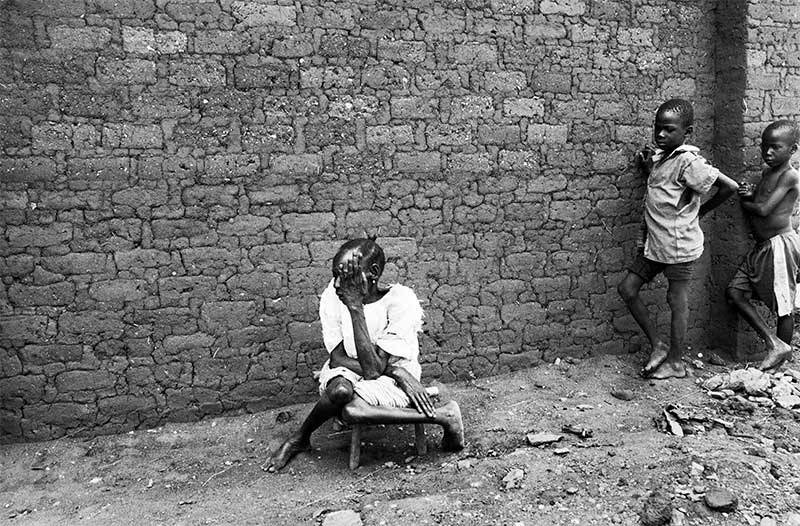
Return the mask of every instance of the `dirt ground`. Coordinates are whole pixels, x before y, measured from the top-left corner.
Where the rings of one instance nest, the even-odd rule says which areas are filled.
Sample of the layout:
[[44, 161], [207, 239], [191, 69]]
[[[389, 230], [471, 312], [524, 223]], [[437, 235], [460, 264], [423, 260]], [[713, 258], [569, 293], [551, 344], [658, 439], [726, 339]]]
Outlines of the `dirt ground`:
[[[310, 405], [301, 404], [256, 414], [177, 424], [119, 435], [0, 446], [0, 524], [21, 525], [292, 525], [296, 524], [433, 525], [640, 525], [644, 503], [664, 502], [673, 525], [800, 525], [800, 454], [800, 416], [799, 412], [763, 407], [745, 407], [709, 397], [698, 381], [727, 369], [706, 365], [680, 380], [653, 382], [637, 377], [641, 355], [601, 357], [547, 365], [511, 374], [441, 386], [442, 400], [457, 399], [464, 412], [467, 446], [461, 453], [444, 453], [438, 447], [441, 431], [428, 425], [429, 453], [423, 457], [414, 457], [413, 428], [375, 427], [366, 433], [360, 468], [348, 470], [349, 432], [326, 425], [313, 436], [314, 451], [303, 453], [278, 475], [262, 470], [271, 450], [303, 419]], [[657, 425], [663, 409], [671, 405], [694, 416], [683, 437], [668, 433]], [[726, 488], [739, 499], [735, 512], [713, 511], [704, 504], [704, 494], [714, 488]], [[539, 431], [564, 435], [558, 443], [533, 448], [525, 436]], [[592, 431], [588, 439], [562, 430], [565, 425]], [[614, 390], [628, 390], [630, 401], [611, 396]], [[334, 511], [351, 510], [348, 517]]]

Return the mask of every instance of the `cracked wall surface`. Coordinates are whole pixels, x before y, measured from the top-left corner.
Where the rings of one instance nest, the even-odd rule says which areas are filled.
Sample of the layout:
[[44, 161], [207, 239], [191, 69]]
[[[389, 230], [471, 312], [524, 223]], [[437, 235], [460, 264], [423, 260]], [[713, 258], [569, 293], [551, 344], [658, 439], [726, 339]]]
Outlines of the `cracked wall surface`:
[[[711, 160], [721, 156], [720, 142], [734, 140], [746, 154], [731, 170], [744, 170], [753, 148], [753, 130], [776, 115], [797, 116], [798, 3], [739, 2], [748, 9], [739, 38], [720, 44], [719, 29], [734, 2], [637, 0], [293, 1], [81, 0], [5, 0], [0, 3], [0, 193], [2, 228], [0, 243], [0, 426], [4, 439], [46, 439], [71, 434], [117, 432], [168, 421], [262, 409], [314, 398], [314, 374], [325, 358], [317, 317], [318, 295], [329, 278], [329, 260], [343, 239], [374, 232], [390, 257], [385, 279], [413, 286], [427, 311], [421, 356], [425, 378], [447, 381], [526, 368], [556, 357], [637, 351], [643, 340], [615, 291], [633, 254], [644, 183], [631, 167], [632, 154], [650, 139], [653, 111], [663, 99], [679, 95], [693, 101], [697, 117], [695, 141]], [[711, 259], [738, 247], [742, 234], [733, 233], [728, 244], [707, 250], [692, 301], [690, 336], [694, 346], [704, 347], [718, 287], [707, 275]], [[745, 96], [755, 101], [740, 117], [725, 114], [723, 139], [715, 126], [728, 107], [718, 101], [730, 84], [715, 57], [732, 46], [745, 58]], [[662, 279], [643, 292], [659, 322], [668, 323]], [[727, 232], [724, 213], [709, 228]]]

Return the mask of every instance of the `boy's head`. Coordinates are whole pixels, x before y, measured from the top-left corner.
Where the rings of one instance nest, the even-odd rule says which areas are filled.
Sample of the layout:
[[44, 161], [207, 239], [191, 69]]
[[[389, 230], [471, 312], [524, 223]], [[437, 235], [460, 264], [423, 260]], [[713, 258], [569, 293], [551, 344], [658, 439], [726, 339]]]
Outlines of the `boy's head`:
[[377, 278], [381, 275], [385, 266], [386, 258], [383, 250], [376, 242], [374, 237], [369, 237], [350, 240], [343, 244], [337, 252], [332, 261], [332, 271], [334, 278], [338, 278], [338, 268], [340, 264], [345, 264], [356, 256], [361, 256], [361, 268], [367, 276]]
[[654, 141], [659, 148], [667, 152], [671, 152], [676, 148], [684, 143], [688, 137], [693, 131], [693, 109], [690, 103], [683, 99], [670, 99], [662, 104], [658, 109], [656, 113], [654, 125]]
[[786, 120], [779, 120], [767, 126], [762, 134], [761, 147], [762, 158], [766, 164], [772, 168], [780, 166], [790, 161], [793, 154], [797, 151], [800, 140], [800, 129], [797, 124], [792, 121]]

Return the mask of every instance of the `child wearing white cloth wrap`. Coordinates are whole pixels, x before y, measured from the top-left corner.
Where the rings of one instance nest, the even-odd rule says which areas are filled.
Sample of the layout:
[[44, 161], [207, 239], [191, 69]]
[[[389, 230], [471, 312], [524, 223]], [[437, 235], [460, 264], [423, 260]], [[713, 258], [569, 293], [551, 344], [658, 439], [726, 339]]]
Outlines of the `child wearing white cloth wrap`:
[[[755, 247], [749, 251], [727, 288], [727, 297], [740, 314], [765, 341], [767, 354], [760, 366], [764, 370], [776, 368], [792, 355], [791, 343], [794, 323], [793, 314], [797, 288], [796, 280], [800, 261], [800, 238], [792, 227], [791, 218], [800, 196], [800, 178], [791, 164], [792, 155], [797, 152], [800, 130], [796, 124], [782, 119], [767, 126], [762, 135], [761, 152], [766, 168], [762, 171], [761, 178], [755, 185], [742, 181], [738, 190], [742, 208], [756, 242]], [[764, 302], [778, 316], [776, 334], [771, 332], [750, 301], [752, 295]]]
[[431, 423], [440, 425], [443, 430], [443, 448], [453, 450], [462, 449], [464, 444], [463, 424], [459, 406], [454, 400], [436, 409], [421, 383], [417, 333], [421, 330], [422, 310], [415, 294], [410, 288], [396, 284], [389, 287], [380, 286], [378, 282], [385, 265], [384, 252], [373, 238], [352, 240], [343, 244], [333, 259], [332, 268], [333, 279], [323, 292], [320, 301], [320, 314], [324, 344], [330, 355], [320, 374], [320, 398], [297, 431], [284, 441], [271, 457], [267, 471], [274, 472], [280, 470], [298, 453], [310, 447], [310, 435], [330, 418], [340, 417], [347, 423]]

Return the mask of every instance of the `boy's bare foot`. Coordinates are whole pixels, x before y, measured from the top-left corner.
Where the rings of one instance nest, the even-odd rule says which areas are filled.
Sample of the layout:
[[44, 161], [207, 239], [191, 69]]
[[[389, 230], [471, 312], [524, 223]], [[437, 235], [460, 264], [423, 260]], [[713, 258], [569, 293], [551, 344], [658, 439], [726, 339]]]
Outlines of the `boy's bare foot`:
[[296, 455], [300, 452], [310, 448], [310, 442], [298, 436], [292, 436], [285, 441], [273, 455], [267, 468], [268, 472], [273, 473], [281, 469]]
[[653, 374], [666, 359], [668, 355], [669, 349], [668, 345], [665, 342], [658, 340], [653, 347], [648, 361], [641, 371], [641, 375], [647, 376]]
[[464, 433], [463, 422], [460, 408], [456, 401], [451, 401], [440, 408], [439, 413], [447, 420], [443, 427], [443, 432], [442, 449], [450, 451], [457, 451], [463, 449], [464, 445]]
[[679, 360], [675, 361], [665, 361], [652, 373], [647, 377], [654, 379], [683, 378], [687, 374], [683, 363]]
[[791, 357], [792, 353], [792, 347], [788, 344], [780, 340], [776, 339], [773, 347], [769, 351], [767, 355], [762, 362], [759, 367], [762, 370], [768, 370], [776, 368], [782, 364], [785, 361]]

